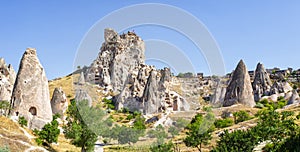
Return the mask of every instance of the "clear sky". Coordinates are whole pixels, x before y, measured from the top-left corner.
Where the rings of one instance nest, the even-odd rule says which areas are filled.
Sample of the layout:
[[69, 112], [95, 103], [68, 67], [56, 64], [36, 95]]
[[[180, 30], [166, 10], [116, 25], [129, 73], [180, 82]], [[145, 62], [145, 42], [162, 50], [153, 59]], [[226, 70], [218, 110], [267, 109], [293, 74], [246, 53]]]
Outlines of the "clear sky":
[[[161, 3], [171, 5], [185, 10], [200, 20], [208, 29], [218, 44], [225, 62], [226, 72], [230, 72], [233, 70], [240, 59], [244, 60], [249, 70], [253, 70], [258, 62], [262, 62], [267, 68], [276, 67], [284, 68], [291, 67], [295, 69], [300, 68], [300, 1], [295, 0], [287, 1], [267, 0], [263, 1], [259, 0], [245, 1], [234, 0], [228, 1], [219, 1], [213, 0], [201, 1], [197, 0], [191, 1], [141, 1], [134, 0], [126, 1], [101, 1], [97, 0], [91, 1], [56, 0], [48, 1], [29, 0], [25, 1], [10, 0], [12, 1], [0, 1], [0, 57], [5, 58], [6, 62], [12, 64], [15, 69], [18, 69], [20, 59], [27, 47], [33, 47], [37, 49], [39, 58], [45, 69], [48, 77], [50, 79], [66, 75], [72, 72], [74, 59], [78, 48], [82, 39], [88, 31], [95, 23], [108, 14], [121, 8], [135, 4], [148, 3]], [[191, 52], [192, 47], [179, 36], [167, 30], [152, 26], [134, 28], [137, 34], [146, 40], [153, 39], [158, 39], [170, 42], [184, 51], [186, 55], [190, 58], [195, 66], [196, 71], [203, 72], [206, 74], [210, 74], [203, 57], [193, 59], [193, 55]], [[103, 38], [103, 32], [99, 30], [99, 35]], [[102, 42], [98, 42], [100, 47]], [[148, 49], [145, 51], [152, 51]]]

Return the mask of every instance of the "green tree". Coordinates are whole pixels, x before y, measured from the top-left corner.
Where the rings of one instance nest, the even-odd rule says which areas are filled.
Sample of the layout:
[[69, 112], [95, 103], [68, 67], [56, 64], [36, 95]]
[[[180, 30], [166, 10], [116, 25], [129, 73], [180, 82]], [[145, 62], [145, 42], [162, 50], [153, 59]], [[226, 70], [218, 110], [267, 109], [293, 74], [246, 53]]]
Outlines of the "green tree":
[[18, 122], [21, 126], [22, 127], [27, 126], [28, 121], [24, 118], [26, 117], [21, 116], [20, 118], [19, 116]]
[[206, 123], [211, 121], [212, 114], [211, 116], [209, 112], [206, 116], [207, 117], [203, 117], [201, 114], [197, 114], [192, 120], [190, 124], [186, 127], [188, 130], [188, 132], [186, 132], [187, 136], [184, 140], [185, 145], [189, 147], [195, 147], [201, 152], [202, 146], [203, 144], [206, 145], [208, 144], [212, 137], [211, 138], [211, 133], [214, 129], [213, 123]]
[[60, 134], [60, 130], [58, 128], [59, 124], [57, 120], [55, 120], [61, 116], [58, 114], [57, 114], [53, 116], [53, 120], [49, 123], [48, 123], [43, 127], [41, 131], [36, 130], [34, 131], [38, 138], [36, 138], [36, 142], [39, 144], [43, 143], [42, 142], [46, 143], [50, 145], [52, 143], [57, 142], [59, 134]]
[[71, 139], [71, 143], [77, 147], [81, 147], [81, 151], [83, 152], [88, 151], [93, 151], [94, 147], [94, 144], [97, 140], [98, 136], [105, 134], [105, 132], [108, 132], [111, 121], [108, 119], [104, 119], [105, 117], [105, 112], [97, 107], [89, 107], [88, 105], [88, 101], [84, 100], [83, 101], [79, 101], [71, 100], [71, 103], [68, 108], [67, 112], [68, 118], [67, 116], [67, 121], [68, 123], [63, 127], [66, 138]]
[[153, 152], [160, 152], [162, 151], [167, 152], [171, 152], [173, 147], [174, 147], [172, 142], [165, 143], [165, 139], [166, 139], [168, 135], [165, 130], [163, 126], [161, 124], [159, 125], [154, 129], [149, 131], [148, 133], [151, 138], [156, 138], [156, 142], [150, 147], [150, 151]]
[[217, 143], [217, 147], [212, 150], [212, 152], [227, 152], [252, 151], [254, 147], [260, 142], [270, 140], [272, 144], [268, 144], [265, 151], [280, 151], [281, 146], [286, 140], [291, 138], [296, 137], [299, 131], [299, 125], [295, 124], [293, 116], [294, 112], [285, 111], [280, 113], [273, 110], [263, 110], [257, 113], [258, 121], [256, 126], [250, 129], [246, 130], [237, 130], [230, 133], [226, 131], [222, 134], [220, 139]]

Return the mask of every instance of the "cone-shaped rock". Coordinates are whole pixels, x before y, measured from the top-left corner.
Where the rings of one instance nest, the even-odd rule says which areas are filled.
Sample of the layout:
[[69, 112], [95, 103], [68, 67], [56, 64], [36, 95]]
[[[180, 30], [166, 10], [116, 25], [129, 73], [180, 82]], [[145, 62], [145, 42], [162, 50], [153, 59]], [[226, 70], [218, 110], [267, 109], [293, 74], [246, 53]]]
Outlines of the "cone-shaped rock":
[[228, 87], [227, 87], [224, 101], [223, 106], [230, 106], [239, 103], [250, 107], [254, 107], [255, 105], [255, 103], [253, 95], [253, 91], [250, 80], [250, 76], [249, 75], [246, 67], [243, 61], [241, 60], [238, 64], [233, 74], [230, 82]]
[[60, 114], [61, 118], [63, 118], [63, 115], [66, 110], [67, 110], [68, 104], [66, 96], [63, 90], [61, 89], [63, 88], [55, 88], [53, 94], [51, 101], [51, 106], [53, 115], [56, 114]]
[[28, 48], [25, 52], [21, 60], [12, 96], [11, 105], [12, 110], [10, 112], [11, 115], [16, 116], [24, 116], [28, 121], [29, 128], [34, 129], [41, 129], [44, 125], [52, 120], [52, 113], [49, 94], [48, 83], [44, 69], [40, 63], [36, 53], [35, 49]]
[[2, 58], [0, 58], [0, 101], [10, 101], [12, 93], [15, 80], [16, 75], [14, 70], [12, 66], [9, 64], [10, 65], [6, 65], [5, 60]]
[[85, 83], [84, 73], [82, 71], [78, 80], [78, 84], [80, 85], [84, 85]]
[[298, 99], [299, 101], [299, 93], [298, 95], [297, 90], [293, 90], [293, 91], [292, 95], [287, 104], [287, 105], [294, 104]]
[[260, 100], [262, 96], [268, 96], [270, 95], [270, 91], [272, 84], [272, 83], [268, 74], [263, 65], [264, 64], [258, 63], [255, 72], [255, 77], [252, 85], [254, 94], [254, 97], [255, 101], [259, 101]]
[[80, 90], [76, 90], [75, 99], [78, 103], [79, 102], [85, 100], [88, 102], [88, 106], [91, 107], [92, 105], [92, 99], [89, 95], [85, 90], [79, 89]]

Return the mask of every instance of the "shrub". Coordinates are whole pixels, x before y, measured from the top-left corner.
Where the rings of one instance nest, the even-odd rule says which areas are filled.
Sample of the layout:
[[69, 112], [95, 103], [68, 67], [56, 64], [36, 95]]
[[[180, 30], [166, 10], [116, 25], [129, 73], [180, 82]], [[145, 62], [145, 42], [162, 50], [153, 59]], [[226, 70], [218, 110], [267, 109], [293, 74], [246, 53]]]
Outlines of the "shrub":
[[10, 152], [10, 148], [9, 150], [8, 146], [4, 146], [6, 147], [0, 147], [0, 152]]
[[232, 125], [233, 125], [233, 120], [229, 118], [224, 118], [226, 119], [220, 119], [216, 120], [214, 124], [215, 126], [215, 127], [219, 128], [223, 128], [228, 127]]
[[44, 126], [41, 131], [37, 131], [37, 130], [34, 131], [35, 133], [38, 137], [36, 140], [37, 144], [40, 144], [44, 142], [50, 144], [54, 142], [57, 142], [59, 134], [60, 134], [60, 130], [58, 128], [59, 124], [57, 120], [56, 119], [60, 117], [59, 114], [57, 114], [53, 116], [53, 120], [49, 123]]
[[28, 121], [24, 118], [26, 117], [21, 116], [21, 118], [20, 116], [18, 122], [21, 126], [22, 127], [27, 126]]
[[236, 125], [238, 123], [241, 122], [251, 119], [250, 115], [245, 111], [241, 110], [242, 111], [235, 112], [233, 113], [234, 117], [234, 121]]

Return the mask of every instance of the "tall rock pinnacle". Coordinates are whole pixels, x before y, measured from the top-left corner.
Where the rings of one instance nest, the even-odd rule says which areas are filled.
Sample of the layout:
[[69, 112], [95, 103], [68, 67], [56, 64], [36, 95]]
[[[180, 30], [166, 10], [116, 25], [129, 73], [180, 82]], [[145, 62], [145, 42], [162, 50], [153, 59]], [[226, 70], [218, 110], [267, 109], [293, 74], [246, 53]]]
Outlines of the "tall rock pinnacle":
[[228, 87], [227, 88], [224, 101], [223, 106], [230, 106], [239, 103], [250, 107], [254, 107], [255, 105], [253, 94], [253, 91], [250, 80], [250, 76], [249, 75], [246, 67], [243, 61], [241, 60], [240, 60], [233, 74], [230, 82]]
[[264, 64], [258, 63], [255, 72], [255, 77], [252, 85], [254, 93], [254, 97], [255, 101], [259, 101], [261, 97], [265, 95], [268, 96], [270, 95], [270, 91], [272, 84], [272, 83], [268, 74], [263, 65]]
[[28, 121], [29, 128], [34, 129], [41, 129], [44, 125], [52, 120], [52, 112], [50, 102], [48, 83], [44, 69], [40, 63], [36, 53], [35, 49], [28, 48], [25, 52], [21, 60], [15, 84], [12, 95], [11, 106], [12, 110], [10, 112], [11, 115], [16, 116], [24, 116]]

